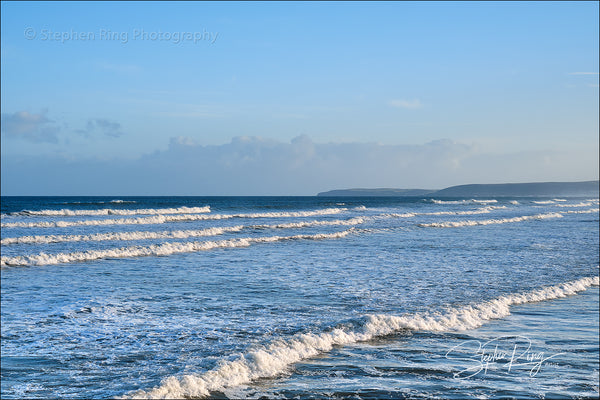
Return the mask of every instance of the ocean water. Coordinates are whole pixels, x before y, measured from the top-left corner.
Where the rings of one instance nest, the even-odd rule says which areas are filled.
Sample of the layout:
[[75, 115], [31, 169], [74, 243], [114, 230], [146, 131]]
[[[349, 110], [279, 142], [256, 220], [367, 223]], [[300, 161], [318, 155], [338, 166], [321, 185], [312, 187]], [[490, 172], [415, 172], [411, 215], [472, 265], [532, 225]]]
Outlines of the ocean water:
[[598, 315], [599, 201], [592, 198], [519, 198], [475, 199], [300, 197], [3, 197], [1, 201], [1, 398], [13, 398], [341, 398], [370, 399], [425, 398], [576, 398], [599, 397]]

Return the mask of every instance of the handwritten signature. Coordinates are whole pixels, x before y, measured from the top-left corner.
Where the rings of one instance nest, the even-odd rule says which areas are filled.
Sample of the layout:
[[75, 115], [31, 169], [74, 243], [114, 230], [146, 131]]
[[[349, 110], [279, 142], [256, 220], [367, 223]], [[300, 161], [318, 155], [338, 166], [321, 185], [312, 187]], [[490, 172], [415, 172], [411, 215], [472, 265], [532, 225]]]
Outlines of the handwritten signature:
[[532, 350], [532, 344], [530, 339], [524, 336], [514, 336], [502, 336], [483, 342], [476, 340], [468, 340], [460, 343], [449, 350], [445, 356], [447, 359], [473, 362], [470, 366], [454, 373], [454, 378], [461, 379], [467, 379], [475, 376], [481, 373], [487, 374], [488, 369], [505, 368], [507, 373], [518, 368], [525, 367], [529, 370], [529, 374], [532, 378], [537, 375], [543, 365], [547, 364], [549, 360], [566, 353], [560, 353], [547, 355], [543, 352], [536, 352]]

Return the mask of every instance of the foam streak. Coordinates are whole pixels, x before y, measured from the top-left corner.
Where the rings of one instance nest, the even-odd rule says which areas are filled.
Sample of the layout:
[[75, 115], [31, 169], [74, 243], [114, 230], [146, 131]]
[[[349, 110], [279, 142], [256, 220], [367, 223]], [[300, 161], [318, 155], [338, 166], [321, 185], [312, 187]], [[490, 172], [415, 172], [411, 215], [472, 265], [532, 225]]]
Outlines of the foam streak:
[[551, 218], [561, 218], [563, 214], [557, 213], [548, 213], [546, 214], [540, 214], [528, 216], [523, 216], [510, 218], [496, 219], [483, 220], [479, 221], [475, 220], [457, 221], [451, 221], [435, 223], [419, 224], [417, 226], [426, 227], [449, 228], [468, 226], [488, 225], [493, 224], [498, 224], [520, 222], [528, 220], [541, 220]]
[[465, 200], [450, 200], [448, 201], [432, 199], [430, 200], [435, 204], [474, 204], [472, 203], [478, 204], [482, 204], [497, 203], [497, 200], [493, 199], [487, 200], [479, 200], [475, 199]]
[[418, 215], [470, 215], [485, 214], [489, 213], [494, 210], [501, 209], [505, 209], [507, 206], [489, 206], [467, 211], [448, 211], [430, 212], [414, 213], [410, 212], [406, 213], [394, 213], [382, 214], [378, 217], [399, 218], [409, 218], [414, 217]]
[[600, 210], [597, 208], [592, 208], [594, 209], [582, 210], [577, 210], [561, 211], [561, 213], [565, 214], [579, 214], [598, 213]]
[[114, 232], [85, 235], [50, 235], [26, 236], [2, 239], [0, 243], [2, 245], [40, 243], [54, 243], [69, 242], [92, 241], [122, 241], [152, 239], [179, 239], [191, 237], [211, 236], [223, 234], [227, 232], [238, 232], [245, 227], [240, 225], [231, 227], [216, 227], [200, 230], [186, 230], [153, 232], [146, 231], [128, 232]]
[[158, 224], [172, 222], [183, 222], [205, 220], [215, 220], [237, 218], [268, 218], [291, 217], [303, 217], [336, 214], [347, 210], [344, 208], [330, 208], [312, 211], [282, 212], [261, 213], [239, 214], [215, 214], [207, 215], [203, 214], [169, 215], [158, 215], [149, 217], [113, 219], [93, 220], [69, 221], [53, 221], [29, 223], [25, 222], [2, 223], [2, 228], [11, 228], [15, 227], [30, 228], [40, 227], [42, 228], [59, 227], [82, 226], [107, 225]]
[[127, 232], [114, 232], [85, 235], [50, 235], [26, 236], [1, 239], [0, 244], [3, 245], [41, 243], [79, 242], [82, 241], [126, 241], [152, 239], [182, 239], [190, 237], [215, 236], [230, 232], [238, 232], [244, 229], [275, 229], [298, 228], [316, 226], [337, 226], [344, 225], [348, 226], [360, 224], [364, 222], [363, 218], [358, 217], [345, 220], [319, 221], [318, 220], [302, 222], [270, 225], [250, 225], [248, 226], [240, 225], [229, 227], [215, 227], [199, 230], [185, 230], [154, 232], [145, 231]]
[[571, 204], [556, 204], [556, 207], [560, 207], [564, 208], [571, 207], [587, 207], [592, 206], [591, 202], [579, 202], [581, 203]]
[[218, 248], [224, 248], [247, 247], [254, 243], [265, 243], [290, 240], [308, 239], [312, 240], [341, 238], [346, 236], [354, 230], [352, 228], [348, 230], [329, 234], [300, 235], [288, 236], [254, 237], [217, 241], [195, 242], [171, 242], [148, 246], [134, 246], [103, 250], [90, 250], [83, 252], [62, 253], [52, 254], [41, 253], [36, 255], [9, 257], [1, 257], [0, 266], [21, 266], [44, 265], [79, 262], [108, 258], [127, 258], [147, 256], [165, 256], [180, 253], [198, 252]]
[[42, 210], [34, 211], [26, 210], [15, 213], [11, 213], [11, 215], [36, 216], [91, 216], [114, 215], [130, 215], [153, 214], [185, 214], [206, 213], [210, 212], [210, 206], [205, 206], [203, 207], [185, 207], [175, 208], [153, 209], [107, 209], [85, 210], [59, 209], [61, 210]]

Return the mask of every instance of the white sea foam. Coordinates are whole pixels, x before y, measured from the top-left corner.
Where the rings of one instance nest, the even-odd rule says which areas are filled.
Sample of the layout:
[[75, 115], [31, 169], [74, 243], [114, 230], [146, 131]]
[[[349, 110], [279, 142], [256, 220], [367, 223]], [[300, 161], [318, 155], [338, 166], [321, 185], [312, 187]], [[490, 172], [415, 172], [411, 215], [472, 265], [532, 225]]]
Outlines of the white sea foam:
[[418, 215], [417, 213], [413, 213], [409, 212], [407, 213], [386, 213], [375, 216], [375, 218], [410, 218], [414, 217]]
[[479, 204], [484, 204], [497, 203], [497, 200], [493, 199], [486, 200], [472, 199], [466, 200], [468, 199], [460, 200], [450, 200], [446, 201], [442, 200], [431, 199], [431, 201], [435, 204], [474, 204], [472, 203]]
[[[165, 214], [185, 214], [208, 213], [210, 212], [210, 206], [204, 206], [202, 207], [184, 207], [174, 208], [152, 209], [112, 209], [108, 208], [91, 210], [74, 210], [70, 209], [50, 210], [42, 210], [34, 211], [26, 210], [11, 214], [13, 215], [36, 216], [92, 216], [115, 215], [151, 215], [156, 214], [160, 215]], [[119, 202], [123, 202], [122, 200], [118, 201], [114, 200], [110, 203]]]
[[511, 200], [510, 202], [509, 200], [509, 203], [514, 205], [518, 205], [520, 204], [519, 202], [515, 200]]
[[481, 208], [475, 210], [463, 211], [443, 211], [437, 212], [419, 213], [419, 215], [468, 215], [485, 214], [489, 213], [494, 210], [502, 209], [506, 209], [506, 206], [489, 206]]
[[346, 220], [316, 221], [306, 221], [300, 222], [288, 223], [269, 225], [252, 225], [248, 228], [259, 228], [276, 229], [299, 228], [315, 226], [342, 226], [344, 225], [349, 226], [361, 224], [365, 222], [365, 218], [361, 217], [357, 217]]
[[453, 221], [440, 222], [436, 223], [418, 224], [418, 226], [425, 227], [452, 228], [457, 227], [472, 226], [496, 224], [511, 223], [532, 220], [541, 220], [551, 218], [561, 218], [563, 214], [557, 213], [547, 213], [545, 214], [541, 214], [526, 216], [522, 216], [510, 218], [479, 220]]
[[314, 240], [342, 238], [353, 232], [353, 227], [348, 230], [327, 234], [300, 235], [288, 236], [252, 237], [217, 241], [195, 242], [171, 242], [148, 246], [135, 246], [101, 250], [91, 250], [79, 252], [50, 254], [42, 253], [36, 255], [7, 257], [1, 257], [0, 266], [21, 266], [44, 265], [89, 261], [107, 258], [128, 258], [146, 256], [165, 256], [178, 253], [185, 253], [202, 251], [219, 248], [247, 247], [254, 243], [265, 243], [289, 240], [310, 239]]
[[6, 228], [19, 227], [28, 228], [41, 227], [39, 228], [58, 227], [83, 226], [102, 225], [121, 225], [144, 224], [159, 224], [171, 222], [182, 222], [204, 220], [215, 220], [237, 218], [264, 218], [305, 217], [336, 214], [348, 210], [344, 208], [330, 208], [312, 211], [284, 212], [253, 213], [245, 214], [193, 214], [171, 215], [158, 215], [149, 217], [110, 219], [71, 221], [53, 221], [31, 222], [24, 222], [2, 223], [1, 227]]
[[172, 376], [164, 379], [160, 386], [147, 391], [141, 390], [129, 394], [128, 398], [162, 399], [167, 398], [189, 398], [210, 396], [212, 392], [250, 383], [258, 379], [276, 376], [285, 371], [293, 364], [329, 351], [335, 346], [357, 343], [407, 330], [418, 331], [456, 331], [474, 329], [491, 320], [509, 316], [511, 306], [526, 303], [542, 301], [565, 297], [598, 285], [600, 280], [596, 276], [581, 279], [524, 293], [507, 295], [488, 301], [460, 308], [451, 308], [442, 313], [418, 313], [401, 316], [389, 315], [368, 315], [364, 317], [364, 323], [359, 328], [336, 328], [326, 332], [297, 334], [288, 339], [280, 339], [262, 347], [255, 348], [235, 360], [220, 362], [216, 368], [203, 374], [195, 375]]
[[598, 208], [591, 208], [593, 209], [583, 210], [575, 210], [561, 211], [562, 214], [581, 214], [596, 213], [600, 211]]
[[467, 200], [447, 201], [432, 199], [430, 201], [435, 204], [464, 204], [469, 201]]
[[554, 198], [556, 199], [552, 199], [553, 201], [558, 202], [565, 202], [568, 200], [566, 199]]
[[543, 205], [550, 204], [555, 204], [555, 201], [553, 200], [547, 200], [543, 201], [531, 201], [535, 204]]
[[430, 212], [416, 213], [412, 212], [402, 213], [389, 213], [381, 214], [375, 217], [382, 218], [409, 218], [414, 217], [418, 215], [470, 215], [485, 214], [489, 213], [494, 210], [501, 209], [505, 209], [507, 206], [487, 206], [475, 210], [461, 211], [448, 211]]
[[571, 204], [556, 204], [557, 207], [587, 207], [592, 206], [591, 202], [579, 202], [581, 203]]
[[250, 225], [248, 226], [240, 225], [229, 227], [215, 227], [199, 230], [184, 230], [153, 232], [146, 231], [126, 232], [113, 232], [84, 235], [42, 235], [5, 238], [0, 241], [1, 245], [40, 243], [76, 242], [83, 241], [128, 241], [150, 239], [182, 239], [190, 237], [213, 236], [231, 232], [238, 232], [244, 229], [275, 229], [298, 228], [316, 226], [350, 226], [364, 223], [364, 218], [357, 217], [346, 220], [319, 221], [319, 220], [301, 222], [284, 224], [264, 225]]
[[5, 238], [0, 241], [1, 245], [40, 243], [76, 242], [83, 241], [126, 241], [130, 240], [187, 238], [189, 237], [212, 236], [219, 235], [228, 232], [238, 232], [245, 227], [240, 225], [231, 227], [216, 227], [200, 230], [183, 230], [155, 232], [142, 231], [132, 232], [113, 232], [84, 235], [46, 235], [26, 236], [10, 238]]

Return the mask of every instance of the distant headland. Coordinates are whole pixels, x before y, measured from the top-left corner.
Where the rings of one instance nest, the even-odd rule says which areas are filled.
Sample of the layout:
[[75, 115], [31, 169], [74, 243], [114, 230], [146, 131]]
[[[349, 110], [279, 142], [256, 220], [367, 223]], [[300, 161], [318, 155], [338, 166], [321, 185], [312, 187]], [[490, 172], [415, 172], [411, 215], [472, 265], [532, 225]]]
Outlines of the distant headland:
[[595, 181], [571, 182], [546, 182], [524, 183], [484, 184], [472, 184], [453, 186], [441, 190], [384, 188], [370, 189], [360, 188], [350, 189], [341, 189], [318, 193], [317, 196], [373, 197], [456, 197], [535, 197], [558, 196], [576, 197], [581, 196], [599, 196], [600, 181]]

